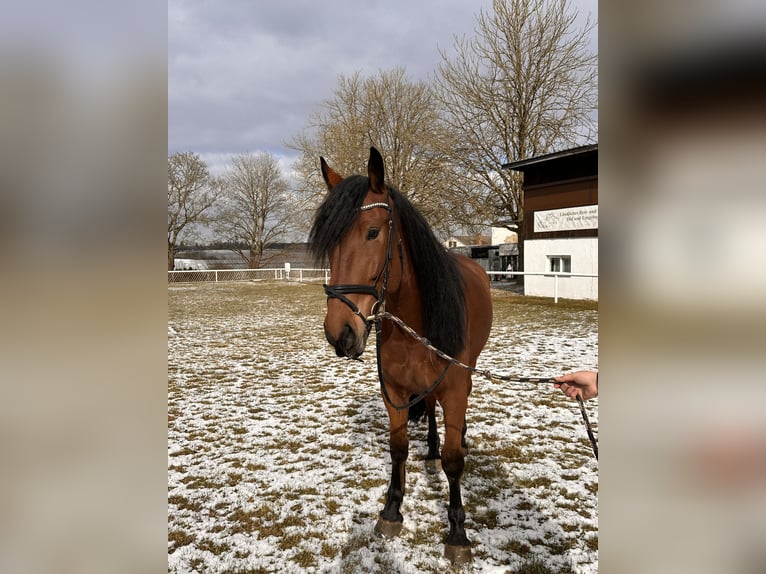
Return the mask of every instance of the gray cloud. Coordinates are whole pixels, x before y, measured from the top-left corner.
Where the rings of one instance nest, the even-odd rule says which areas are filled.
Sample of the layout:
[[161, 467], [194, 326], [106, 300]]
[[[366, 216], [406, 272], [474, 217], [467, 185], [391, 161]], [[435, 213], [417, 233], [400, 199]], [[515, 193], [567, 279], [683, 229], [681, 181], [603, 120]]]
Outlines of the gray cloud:
[[[322, 4], [306, 0], [259, 2], [240, 0], [221, 2], [203, 2], [199, 0], [170, 0], [168, 6], [168, 74], [169, 152], [192, 149], [215, 163], [227, 154], [267, 150], [281, 157], [294, 155], [283, 144], [298, 133], [321, 102], [331, 97], [339, 74], [348, 75], [358, 70], [366, 74], [403, 65], [412, 78], [427, 79], [441, 59], [438, 50], [452, 48], [455, 35], [472, 34], [478, 9], [491, 7], [491, 0], [467, 3], [463, 0], [391, 1], [381, 5], [343, 0]], [[581, 13], [596, 12], [596, 0], [581, 0]]]

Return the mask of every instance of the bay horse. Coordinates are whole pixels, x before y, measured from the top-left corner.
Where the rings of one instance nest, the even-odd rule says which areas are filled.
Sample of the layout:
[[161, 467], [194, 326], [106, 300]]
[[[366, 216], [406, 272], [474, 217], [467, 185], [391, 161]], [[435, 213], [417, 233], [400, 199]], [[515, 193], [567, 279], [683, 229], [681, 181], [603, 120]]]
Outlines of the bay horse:
[[[317, 260], [330, 261], [330, 284], [324, 286], [328, 298], [324, 329], [326, 339], [340, 357], [357, 359], [365, 349], [372, 323], [370, 316], [384, 309], [396, 316], [439, 349], [473, 368], [488, 338], [492, 320], [492, 308], [488, 275], [477, 263], [466, 257], [451, 254], [437, 239], [425, 219], [401, 192], [384, 181], [384, 160], [376, 148], [370, 148], [367, 177], [356, 175], [343, 178], [320, 157], [320, 168], [329, 191], [316, 212], [309, 236], [309, 249]], [[471, 373], [440, 358], [394, 323], [376, 321], [379, 381], [389, 419], [389, 442], [392, 470], [386, 500], [374, 530], [377, 534], [390, 538], [400, 533], [403, 521], [400, 509], [405, 491], [405, 465], [408, 454], [407, 416], [425, 403], [428, 419], [428, 459], [439, 459], [449, 484], [448, 533], [444, 555], [454, 563], [471, 561], [470, 543], [464, 528], [465, 516], [460, 487], [465, 451], [466, 409], [472, 386]], [[444, 443], [439, 457], [439, 439], [435, 416], [436, 401], [442, 406], [445, 429]], [[420, 405], [409, 399], [419, 394]]]

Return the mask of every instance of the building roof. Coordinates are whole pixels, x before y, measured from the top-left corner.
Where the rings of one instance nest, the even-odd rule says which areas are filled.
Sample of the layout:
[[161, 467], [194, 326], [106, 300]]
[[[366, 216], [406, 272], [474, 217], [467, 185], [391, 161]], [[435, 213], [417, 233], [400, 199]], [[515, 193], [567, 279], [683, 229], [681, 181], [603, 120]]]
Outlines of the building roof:
[[523, 174], [525, 194], [534, 187], [542, 185], [560, 184], [566, 181], [573, 181], [579, 179], [598, 179], [598, 144], [592, 144], [504, 164], [503, 168], [514, 170]]
[[502, 164], [502, 168], [520, 171], [524, 171], [524, 168], [537, 164], [549, 161], [591, 152], [598, 150], [598, 143], [596, 143], [551, 153], [513, 162]]

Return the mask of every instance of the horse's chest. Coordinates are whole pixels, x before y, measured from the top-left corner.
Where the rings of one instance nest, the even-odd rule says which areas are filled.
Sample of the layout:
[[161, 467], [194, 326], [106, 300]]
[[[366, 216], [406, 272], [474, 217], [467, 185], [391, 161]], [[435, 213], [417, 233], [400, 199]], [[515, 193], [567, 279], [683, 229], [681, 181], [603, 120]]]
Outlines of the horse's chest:
[[435, 370], [432, 359], [431, 354], [421, 347], [412, 348], [406, 345], [392, 345], [386, 349], [385, 345], [381, 351], [381, 360], [383, 373], [386, 381], [407, 389], [413, 392], [425, 388], [432, 382]]

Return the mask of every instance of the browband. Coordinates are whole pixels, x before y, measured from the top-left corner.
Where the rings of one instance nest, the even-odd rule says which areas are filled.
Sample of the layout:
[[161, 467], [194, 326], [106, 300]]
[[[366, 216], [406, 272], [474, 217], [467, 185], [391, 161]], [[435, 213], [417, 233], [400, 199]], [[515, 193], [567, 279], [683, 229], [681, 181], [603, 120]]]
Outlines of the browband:
[[368, 204], [360, 207], [360, 211], [364, 211], [375, 208], [384, 208], [388, 210], [390, 210], [390, 205], [389, 207], [388, 203], [382, 202], [377, 202], [375, 203]]

